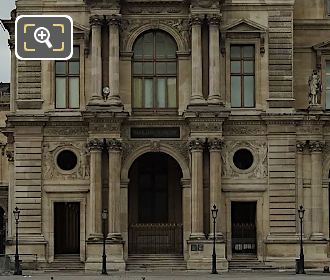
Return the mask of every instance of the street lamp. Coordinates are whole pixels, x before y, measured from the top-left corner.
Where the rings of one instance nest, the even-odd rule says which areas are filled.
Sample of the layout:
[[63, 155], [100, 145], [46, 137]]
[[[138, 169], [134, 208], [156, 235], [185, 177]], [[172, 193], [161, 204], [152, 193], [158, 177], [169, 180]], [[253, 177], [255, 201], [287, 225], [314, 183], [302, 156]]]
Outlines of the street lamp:
[[305, 274], [304, 265], [304, 260], [303, 243], [303, 224], [304, 214], [305, 210], [302, 205], [301, 205], [298, 210], [299, 217], [300, 221], [300, 254], [299, 265], [296, 273], [299, 274]]
[[15, 268], [14, 275], [22, 275], [22, 272], [20, 268], [20, 264], [18, 250], [18, 225], [19, 221], [20, 211], [17, 206], [16, 208], [15, 206], [15, 210], [13, 212], [16, 223], [16, 242], [15, 259]]
[[105, 223], [108, 217], [108, 211], [107, 209], [103, 209], [102, 212], [102, 217], [103, 235], [103, 247], [102, 264], [102, 275], [107, 275], [106, 260], [107, 257], [106, 256], [105, 248], [106, 238], [105, 227]]
[[212, 262], [212, 274], [218, 274], [217, 270], [216, 269], [216, 252], [215, 248], [216, 244], [215, 242], [216, 236], [215, 230], [216, 220], [218, 212], [218, 210], [215, 204], [214, 204], [212, 209], [211, 210], [213, 221], [213, 245]]

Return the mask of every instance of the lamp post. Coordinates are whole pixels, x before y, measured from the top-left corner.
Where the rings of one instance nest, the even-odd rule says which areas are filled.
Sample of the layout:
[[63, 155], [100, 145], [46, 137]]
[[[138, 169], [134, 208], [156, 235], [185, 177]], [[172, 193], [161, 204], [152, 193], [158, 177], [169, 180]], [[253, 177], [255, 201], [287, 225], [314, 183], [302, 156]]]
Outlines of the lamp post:
[[103, 247], [102, 264], [102, 275], [107, 275], [106, 260], [107, 256], [106, 255], [105, 248], [106, 238], [105, 227], [105, 223], [108, 217], [108, 211], [107, 209], [103, 209], [102, 212], [102, 217], [103, 235]]
[[214, 204], [212, 209], [211, 210], [213, 221], [213, 245], [212, 262], [212, 274], [218, 274], [216, 267], [216, 252], [215, 248], [216, 244], [215, 242], [216, 238], [215, 228], [217, 215], [218, 214], [218, 210], [215, 204]]
[[20, 211], [17, 206], [16, 208], [15, 206], [15, 210], [13, 212], [16, 223], [16, 241], [15, 258], [15, 268], [14, 275], [22, 275], [22, 272], [20, 268], [20, 264], [18, 250], [18, 225], [19, 221]]
[[298, 210], [299, 217], [300, 221], [300, 254], [299, 265], [297, 270], [297, 274], [305, 274], [304, 265], [304, 260], [303, 243], [303, 224], [304, 214], [305, 210], [302, 205], [301, 205]]

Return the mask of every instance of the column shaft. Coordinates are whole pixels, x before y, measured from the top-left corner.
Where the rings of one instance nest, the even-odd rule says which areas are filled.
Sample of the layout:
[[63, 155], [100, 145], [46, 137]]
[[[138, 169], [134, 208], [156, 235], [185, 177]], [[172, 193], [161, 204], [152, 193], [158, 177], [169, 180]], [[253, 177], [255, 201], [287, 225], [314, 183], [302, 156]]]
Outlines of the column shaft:
[[121, 231], [120, 226], [120, 183], [121, 161], [121, 142], [115, 139], [112, 139], [107, 141], [109, 152], [109, 219], [108, 238], [113, 239], [122, 239]]
[[14, 234], [15, 232], [14, 228], [15, 224], [15, 221], [13, 217], [13, 211], [15, 207], [15, 176], [14, 155], [14, 151], [7, 151], [8, 165], [8, 213], [8, 238], [14, 238]]
[[[210, 154], [210, 210], [215, 204], [218, 209], [220, 209], [221, 199], [221, 169], [222, 164], [221, 153], [222, 141], [218, 139], [210, 140], [209, 146]], [[216, 235], [222, 236], [220, 229], [220, 221], [221, 213], [219, 213], [216, 225]], [[210, 214], [210, 233], [213, 233], [213, 221], [211, 211]]]
[[192, 92], [190, 104], [195, 105], [205, 104], [205, 100], [203, 96], [202, 89], [202, 77], [201, 73], [202, 69], [202, 49], [201, 28], [202, 20], [197, 16], [192, 19], [192, 55]]
[[90, 229], [90, 234], [89, 239], [97, 239], [102, 237], [102, 220], [101, 216], [102, 210], [102, 174], [101, 170], [102, 162], [102, 141], [98, 139], [93, 139], [88, 143], [90, 150], [90, 196], [89, 207], [90, 215], [89, 219]]
[[312, 234], [311, 239], [315, 240], [319, 240], [324, 238], [322, 227], [323, 219], [323, 196], [322, 191], [323, 193], [322, 186], [322, 155], [323, 143], [317, 141], [312, 143], [311, 144], [311, 153], [312, 175], [311, 185], [312, 195]]
[[303, 164], [303, 205], [306, 211], [304, 217], [304, 233], [306, 237], [310, 237], [312, 233], [312, 205], [311, 184], [311, 156], [308, 150], [309, 149], [304, 149], [303, 154], [302, 152]]
[[221, 104], [220, 93], [220, 46], [219, 31], [220, 17], [214, 16], [209, 19], [209, 90], [208, 103], [213, 104]]
[[13, 38], [12, 37], [9, 41], [9, 44], [11, 52], [11, 71], [10, 90], [10, 111], [13, 112], [15, 111], [16, 93], [16, 81], [17, 71], [16, 73], [17, 67], [17, 59], [15, 53], [15, 43]]
[[192, 226], [191, 239], [201, 239], [205, 237], [203, 230], [203, 148], [204, 144], [201, 140], [197, 139], [190, 142], [191, 158], [191, 172], [192, 176], [191, 183], [192, 200], [191, 205], [191, 213], [192, 217], [191, 220]]
[[296, 144], [297, 150], [297, 200], [298, 208], [301, 204], [302, 206], [304, 203], [303, 198], [304, 200], [303, 189], [303, 152], [305, 143], [301, 142], [299, 142]]
[[91, 58], [92, 62], [91, 73], [92, 93], [91, 102], [95, 101], [102, 100], [102, 67], [101, 44], [101, 27], [103, 22], [100, 16], [94, 16], [90, 17], [90, 21], [92, 32], [92, 41]]
[[111, 105], [122, 105], [120, 98], [119, 93], [120, 88], [119, 83], [119, 56], [120, 52], [119, 47], [119, 28], [120, 20], [119, 16], [112, 16], [108, 19], [109, 29], [109, 79], [110, 95], [109, 100]]

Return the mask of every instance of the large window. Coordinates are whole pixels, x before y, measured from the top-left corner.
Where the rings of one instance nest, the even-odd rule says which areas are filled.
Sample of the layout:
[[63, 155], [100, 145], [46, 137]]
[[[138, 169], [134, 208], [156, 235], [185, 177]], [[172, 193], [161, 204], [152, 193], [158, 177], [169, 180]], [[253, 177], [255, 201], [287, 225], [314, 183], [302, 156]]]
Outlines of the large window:
[[176, 80], [177, 70], [176, 53], [177, 47], [175, 42], [171, 36], [164, 32], [158, 31], [153, 31], [142, 34], [136, 41], [133, 49], [134, 53], [133, 62], [133, 109], [153, 109], [153, 110], [169, 108], [177, 109], [177, 89]]
[[56, 82], [55, 89], [55, 108], [59, 109], [79, 108], [79, 95], [80, 89], [79, 85], [80, 79], [80, 56], [79, 47], [74, 47], [73, 51], [73, 55], [71, 59], [67, 61], [56, 61], [55, 64]]
[[255, 106], [255, 49], [253, 45], [232, 45], [230, 51], [230, 60], [231, 82], [231, 107], [243, 107], [247, 108]]

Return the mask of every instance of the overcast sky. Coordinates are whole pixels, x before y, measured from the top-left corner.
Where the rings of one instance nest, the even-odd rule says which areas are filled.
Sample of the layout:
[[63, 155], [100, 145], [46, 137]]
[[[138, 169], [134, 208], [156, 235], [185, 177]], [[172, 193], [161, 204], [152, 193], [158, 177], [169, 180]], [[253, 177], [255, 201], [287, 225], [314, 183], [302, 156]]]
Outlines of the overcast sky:
[[[10, 51], [9, 49], [7, 39], [8, 41], [9, 36], [8, 32], [3, 30], [4, 29], [0, 27], [0, 82], [10, 82]], [[10, 17], [10, 12], [15, 6], [15, 0], [0, 0], [0, 19], [9, 19]]]

